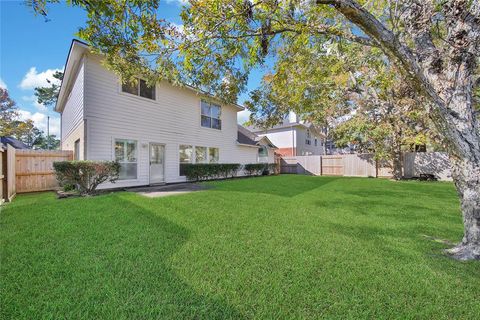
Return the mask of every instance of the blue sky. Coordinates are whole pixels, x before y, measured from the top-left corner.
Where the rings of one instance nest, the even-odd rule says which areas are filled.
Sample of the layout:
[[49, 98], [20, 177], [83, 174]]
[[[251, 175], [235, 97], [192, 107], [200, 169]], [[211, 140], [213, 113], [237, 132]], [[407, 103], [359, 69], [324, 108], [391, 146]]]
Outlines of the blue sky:
[[[48, 14], [49, 22], [45, 21], [44, 17], [34, 15], [30, 8], [26, 7], [22, 1], [16, 1], [0, 0], [0, 86], [7, 87], [11, 97], [16, 101], [20, 109], [21, 117], [25, 119], [33, 119], [37, 127], [46, 132], [47, 115], [51, 117], [50, 132], [58, 136], [60, 127], [59, 114], [35, 102], [33, 88], [46, 83], [46, 78], [50, 78], [54, 71], [63, 68], [71, 41], [80, 26], [84, 26], [86, 19], [86, 13], [79, 8], [69, 7], [64, 4], [51, 5]], [[161, 9], [165, 18], [173, 22], [180, 23], [179, 13], [181, 8], [181, 0], [168, 0], [161, 3]], [[252, 89], [258, 85], [261, 74], [257, 70], [252, 75], [248, 88]], [[239, 122], [243, 122], [248, 116], [248, 112], [241, 112], [239, 116]], [[241, 104], [247, 95], [245, 94], [239, 99]]]

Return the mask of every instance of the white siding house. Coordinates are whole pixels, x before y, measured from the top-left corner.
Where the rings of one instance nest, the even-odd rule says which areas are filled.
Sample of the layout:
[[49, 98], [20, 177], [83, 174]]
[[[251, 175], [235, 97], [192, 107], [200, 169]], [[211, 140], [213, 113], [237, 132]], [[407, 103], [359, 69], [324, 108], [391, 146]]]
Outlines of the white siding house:
[[325, 135], [317, 128], [312, 124], [300, 122], [294, 113], [290, 113], [290, 115], [280, 124], [267, 129], [255, 127], [249, 127], [249, 130], [253, 132], [257, 135], [266, 137], [278, 148], [275, 152], [283, 156], [295, 156], [316, 155], [320, 155], [324, 153], [324, 145]]
[[[70, 49], [65, 69], [65, 74], [56, 108], [61, 114], [61, 147], [65, 150], [74, 150], [76, 159], [99, 160], [118, 160], [122, 166], [121, 179], [117, 181], [113, 187], [137, 186], [158, 183], [169, 183], [185, 181], [185, 177], [180, 174], [180, 162], [256, 163], [261, 160], [262, 148], [266, 147], [269, 158], [273, 163], [274, 145], [266, 141], [251, 141], [244, 143], [238, 142], [237, 112], [243, 110], [242, 106], [221, 104], [212, 97], [201, 94], [196, 90], [186, 87], [177, 87], [165, 82], [158, 83], [154, 88], [149, 88], [141, 81], [137, 87], [123, 86], [118, 76], [101, 65], [101, 57], [90, 53], [87, 44], [74, 40]], [[102, 187], [112, 187], [106, 184]]]

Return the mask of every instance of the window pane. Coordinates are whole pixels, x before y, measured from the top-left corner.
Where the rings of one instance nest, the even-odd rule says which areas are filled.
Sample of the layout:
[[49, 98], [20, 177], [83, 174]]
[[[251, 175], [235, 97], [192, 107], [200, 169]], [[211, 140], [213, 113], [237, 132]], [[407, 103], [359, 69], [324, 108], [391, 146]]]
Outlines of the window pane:
[[209, 157], [210, 163], [218, 163], [219, 161], [219, 149], [217, 148], [209, 148]]
[[122, 91], [125, 92], [133, 94], [138, 95], [138, 81], [134, 81], [133, 83], [129, 82], [125, 83], [122, 84]]
[[212, 125], [211, 127], [215, 129], [219, 129], [220, 131], [221, 127], [221, 120], [213, 118], [210, 120], [212, 121]]
[[192, 163], [193, 148], [190, 146], [181, 145], [179, 149], [179, 162], [182, 163]]
[[204, 127], [211, 128], [211, 118], [206, 116], [201, 116], [201, 126]]
[[140, 96], [151, 99], [155, 100], [155, 86], [148, 86], [145, 80], [140, 80]]
[[195, 150], [196, 159], [196, 163], [206, 163], [207, 161], [207, 148], [205, 147], [196, 147]]
[[136, 162], [136, 142], [134, 141], [128, 141], [126, 142], [127, 148], [126, 161], [129, 162]]
[[213, 118], [220, 119], [220, 114], [221, 110], [220, 106], [216, 105], [212, 105], [211, 108], [211, 117]]
[[119, 180], [132, 179], [136, 179], [137, 177], [137, 163], [120, 163], [119, 178]]
[[115, 160], [118, 161], [123, 161], [124, 159], [124, 141], [120, 140], [116, 140], [115, 143]]
[[206, 102], [202, 100], [201, 103], [201, 114], [206, 116], [210, 117], [210, 105]]
[[262, 146], [259, 150], [258, 152], [260, 157], [266, 157], [268, 156], [268, 152], [266, 147], [264, 146]]
[[184, 171], [184, 167], [182, 164], [192, 163], [193, 149], [193, 147], [191, 146], [180, 145], [179, 150], [180, 173], [180, 176], [184, 176], [185, 175]]

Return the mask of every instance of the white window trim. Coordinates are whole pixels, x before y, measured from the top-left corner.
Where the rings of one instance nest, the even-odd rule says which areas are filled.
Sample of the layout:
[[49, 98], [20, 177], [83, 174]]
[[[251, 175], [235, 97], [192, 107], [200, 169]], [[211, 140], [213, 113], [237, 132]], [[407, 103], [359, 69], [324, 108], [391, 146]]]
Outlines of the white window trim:
[[[121, 95], [133, 98], [137, 98], [142, 100], [144, 101], [148, 101], [152, 103], [158, 102], [157, 95], [158, 90], [158, 86], [156, 82], [155, 87], [155, 92], [154, 99], [147, 98], [142, 96], [126, 92], [124, 92], [122, 87], [123, 83], [122, 84], [121, 78], [120, 81], [118, 83], [118, 93]], [[137, 77], [137, 79], [140, 79], [146, 81], [144, 78]]]
[[139, 180], [139, 156], [138, 158], [139, 152], [139, 144], [138, 140], [129, 138], [126, 138], [112, 137], [112, 161], [116, 161], [115, 150], [115, 141], [118, 140], [122, 140], [135, 141], [136, 145], [135, 155], [137, 160], [137, 174], [135, 179], [119, 179], [116, 181], [121, 182], [138, 182]]
[[[199, 147], [203, 147], [207, 149], [207, 155], [206, 162], [203, 163], [206, 164], [212, 164], [210, 161], [210, 154], [209, 152], [210, 148], [214, 148], [218, 150], [218, 162], [214, 162], [213, 164], [218, 163], [220, 163], [220, 147], [212, 146], [197, 145], [185, 143], [181, 143], [179, 144], [178, 145], [177, 153], [179, 169], [178, 173], [179, 171], [180, 173], [180, 164], [182, 163], [179, 158], [180, 154], [180, 147], [183, 146], [188, 146], [192, 147], [193, 150], [192, 155], [192, 162], [185, 162], [187, 163], [196, 164], [196, 148]], [[179, 174], [179, 177], [186, 177], [184, 176], [183, 176]]]
[[[199, 124], [200, 128], [208, 130], [213, 130], [216, 132], [224, 131], [223, 130], [223, 123], [224, 125], [223, 116], [223, 106], [219, 104], [215, 103], [211, 103], [204, 99], [200, 99], [199, 104], [199, 115], [200, 119]], [[203, 117], [202, 110], [202, 101], [204, 101], [210, 104], [214, 104], [220, 107], [220, 118], [213, 118], [220, 120], [220, 124], [221, 128], [220, 129], [216, 129], [216, 128], [202, 126], [202, 115]]]

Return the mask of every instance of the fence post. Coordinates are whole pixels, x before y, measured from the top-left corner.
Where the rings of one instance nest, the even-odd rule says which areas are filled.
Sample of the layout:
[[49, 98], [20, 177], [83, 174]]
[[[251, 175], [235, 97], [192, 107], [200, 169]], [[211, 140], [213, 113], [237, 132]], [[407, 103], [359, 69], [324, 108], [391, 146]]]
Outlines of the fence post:
[[2, 203], [5, 202], [6, 196], [6, 187], [7, 189], [6, 181], [6, 177], [5, 173], [6, 169], [6, 153], [2, 145], [0, 145], [0, 180], [1, 178], [0, 185], [0, 204], [4, 204]]
[[323, 176], [323, 155], [320, 155], [320, 176]]

